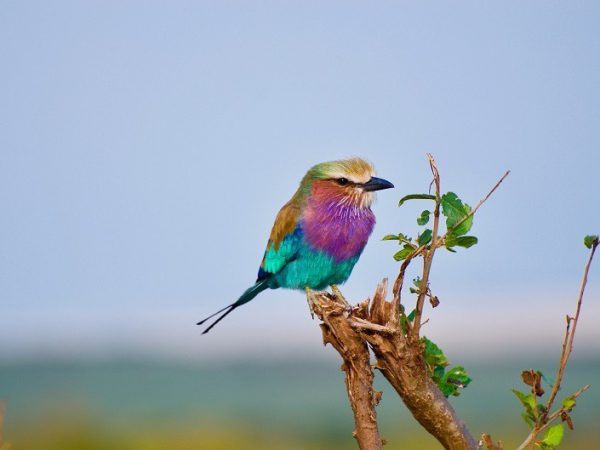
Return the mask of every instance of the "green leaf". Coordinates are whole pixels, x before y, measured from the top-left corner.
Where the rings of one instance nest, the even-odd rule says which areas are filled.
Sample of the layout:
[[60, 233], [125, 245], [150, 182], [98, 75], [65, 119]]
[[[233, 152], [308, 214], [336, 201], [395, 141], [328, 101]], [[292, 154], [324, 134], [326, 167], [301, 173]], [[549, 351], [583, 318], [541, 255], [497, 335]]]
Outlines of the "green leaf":
[[468, 386], [472, 380], [468, 375], [464, 367], [460, 366], [455, 366], [446, 373], [443, 379], [444, 383], [454, 388], [451, 393], [452, 395], [457, 396], [459, 395], [459, 389], [464, 388]]
[[547, 409], [546, 408], [543, 404], [537, 404], [537, 408], [536, 412], [538, 416], [540, 416], [546, 413]]
[[397, 261], [399, 261], [403, 260], [411, 254], [413, 253], [414, 249], [411, 245], [405, 244], [403, 248], [401, 250], [394, 254], [393, 258]]
[[417, 224], [422, 226], [425, 225], [429, 222], [431, 212], [428, 210], [423, 210], [419, 218], [417, 218]]
[[448, 359], [441, 349], [433, 342], [424, 336], [420, 339], [423, 346], [423, 357], [425, 361], [430, 378], [435, 382], [442, 393], [447, 397], [460, 395], [460, 389], [467, 387], [472, 380], [471, 380], [463, 366], [456, 366], [446, 372], [446, 368], [449, 363]]
[[445, 244], [447, 250], [455, 251], [451, 248], [457, 246], [461, 247], [468, 248], [478, 243], [478, 238], [474, 236], [456, 236], [453, 234], [451, 234], [447, 236], [446, 235]]
[[461, 366], [456, 366], [451, 369], [450, 369], [446, 375], [446, 377], [450, 379], [454, 379], [455, 381], [460, 382], [466, 385], [466, 384], [470, 383], [471, 379], [467, 374], [465, 368]]
[[542, 443], [548, 445], [546, 446], [554, 447], [558, 446], [561, 442], [563, 438], [564, 432], [564, 426], [560, 423], [548, 428], [548, 429]]
[[521, 416], [526, 423], [529, 427], [531, 429], [533, 429], [535, 425], [535, 422], [531, 415], [525, 412], [524, 412], [520, 414], [522, 415]]
[[598, 236], [594, 235], [586, 235], [584, 239], [584, 245], [589, 249], [591, 249], [594, 244], [598, 239]]
[[442, 381], [443, 382], [438, 382], [438, 387], [445, 397], [450, 397], [448, 396], [455, 395], [455, 396], [459, 395], [457, 387], [454, 386], [450, 384], [445, 383]]
[[469, 248], [474, 245], [478, 244], [478, 238], [474, 236], [460, 236], [456, 238], [456, 246], [464, 247], [465, 248]]
[[416, 310], [413, 309], [406, 317], [403, 313], [400, 317], [400, 323], [403, 333], [407, 333], [407, 322], [411, 322], [413, 321], [415, 316]]
[[412, 243], [412, 238], [405, 235], [401, 233], [400, 232], [398, 236], [400, 241], [411, 245], [415, 248], [417, 247], [413, 244]]
[[440, 348], [433, 342], [426, 337], [424, 335], [421, 339], [421, 341], [424, 345], [424, 358], [427, 365], [433, 368], [435, 366], [442, 366], [444, 367], [448, 365], [448, 359]]
[[431, 229], [427, 229], [419, 236], [418, 241], [418, 243], [420, 246], [428, 244], [431, 240], [432, 236], [432, 231]]
[[404, 242], [405, 243], [411, 243], [412, 239], [408, 237], [402, 233], [400, 233], [396, 235], [395, 234], [391, 234], [385, 235], [382, 239], [383, 241], [396, 240], [400, 241], [400, 243]]
[[570, 397], [566, 398], [562, 401], [563, 408], [570, 410], [576, 405], [576, 402], [574, 398]]
[[445, 370], [444, 366], [436, 366], [433, 370], [433, 374], [432, 379], [437, 383], [438, 383], [443, 380]]
[[[457, 224], [470, 214], [471, 209], [467, 204], [463, 204], [456, 194], [452, 192], [448, 192], [441, 197], [442, 214], [446, 217], [446, 224], [447, 230], [450, 230]], [[473, 221], [473, 216], [470, 216], [459, 225], [451, 234], [455, 236], [461, 236], [466, 234], [471, 229]]]
[[457, 237], [452, 234], [448, 234], [445, 239], [444, 244], [447, 249], [451, 251], [456, 252], [455, 250], [452, 250], [452, 247], [456, 246], [456, 243]]
[[427, 194], [411, 194], [403, 197], [399, 202], [398, 206], [402, 206], [402, 204], [409, 200], [421, 199], [434, 200], [437, 198], [433, 195]]
[[528, 395], [515, 389], [511, 390], [517, 397], [524, 407], [525, 409], [521, 415], [524, 420], [530, 428], [533, 428], [536, 423], [537, 423], [538, 411], [535, 398], [533, 393]]
[[516, 395], [519, 400], [524, 406], [527, 412], [535, 416], [536, 410], [536, 402], [534, 398], [533, 394], [525, 394], [515, 389], [512, 389], [512, 392]]
[[421, 278], [417, 276], [417, 277], [412, 280], [415, 287], [409, 287], [409, 291], [414, 294], [418, 294], [419, 292], [421, 280]]

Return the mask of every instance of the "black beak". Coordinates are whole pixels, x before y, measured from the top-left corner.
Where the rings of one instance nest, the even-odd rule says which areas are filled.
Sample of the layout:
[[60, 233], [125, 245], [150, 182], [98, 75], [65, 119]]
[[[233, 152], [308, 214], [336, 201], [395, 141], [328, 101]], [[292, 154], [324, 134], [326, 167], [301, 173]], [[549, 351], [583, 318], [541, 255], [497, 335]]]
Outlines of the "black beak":
[[372, 177], [368, 182], [363, 184], [362, 186], [365, 191], [374, 191], [392, 188], [395, 186], [390, 182], [382, 178]]

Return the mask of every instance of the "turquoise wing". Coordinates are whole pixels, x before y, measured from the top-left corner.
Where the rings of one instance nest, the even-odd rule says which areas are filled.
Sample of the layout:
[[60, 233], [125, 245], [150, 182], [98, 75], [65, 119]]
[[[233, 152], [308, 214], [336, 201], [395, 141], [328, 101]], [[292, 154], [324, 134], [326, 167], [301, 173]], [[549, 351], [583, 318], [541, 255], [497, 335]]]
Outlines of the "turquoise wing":
[[295, 258], [300, 248], [302, 237], [302, 230], [298, 223], [298, 218], [300, 214], [300, 210], [293, 202], [289, 202], [279, 211], [269, 238], [263, 259], [258, 274], [258, 280], [266, 278], [273, 274], [277, 273], [287, 264]]

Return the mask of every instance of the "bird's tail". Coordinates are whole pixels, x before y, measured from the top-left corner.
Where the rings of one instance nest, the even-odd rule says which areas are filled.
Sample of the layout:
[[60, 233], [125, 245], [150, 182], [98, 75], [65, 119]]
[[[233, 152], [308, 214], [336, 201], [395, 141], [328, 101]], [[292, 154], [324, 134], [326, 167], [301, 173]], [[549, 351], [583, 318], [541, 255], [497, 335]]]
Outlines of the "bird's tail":
[[223, 314], [216, 319], [202, 334], [206, 334], [218, 323], [236, 308], [250, 301], [260, 293], [269, 287], [270, 278], [263, 278], [257, 282], [243, 293], [237, 301], [216, 312], [196, 324], [201, 325], [218, 314], [223, 312]]

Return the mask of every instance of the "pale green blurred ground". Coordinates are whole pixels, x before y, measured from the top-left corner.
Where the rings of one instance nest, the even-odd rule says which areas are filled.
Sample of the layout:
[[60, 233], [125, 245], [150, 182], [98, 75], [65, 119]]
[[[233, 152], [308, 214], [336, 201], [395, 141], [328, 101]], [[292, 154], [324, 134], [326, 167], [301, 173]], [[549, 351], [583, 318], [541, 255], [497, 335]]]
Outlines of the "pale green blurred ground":
[[[353, 449], [352, 420], [343, 384], [343, 376], [335, 359], [328, 361], [210, 363], [212, 364], [135, 361], [3, 363], [0, 367], [0, 397], [8, 401], [4, 438], [12, 443], [14, 450], [177, 449]], [[511, 448], [527, 432], [519, 417], [520, 408], [509, 389], [519, 385], [519, 371], [532, 365], [515, 361], [485, 363], [466, 362], [475, 380], [461, 397], [452, 399], [453, 404], [474, 433], [491, 432], [494, 437], [505, 440], [506, 448]], [[416, 426], [385, 381], [378, 377], [376, 387], [385, 391], [378, 411], [382, 434], [390, 442], [386, 449], [439, 449], [434, 440]], [[600, 449], [600, 432], [597, 426], [600, 415], [600, 390], [593, 386], [582, 398], [574, 414], [576, 430], [566, 434], [563, 449]], [[575, 361], [568, 371], [564, 393], [569, 392], [584, 384], [600, 381], [600, 359]], [[550, 374], [553, 361], [537, 366]]]

